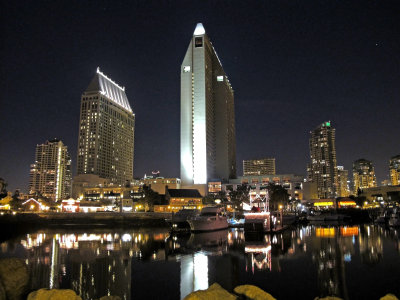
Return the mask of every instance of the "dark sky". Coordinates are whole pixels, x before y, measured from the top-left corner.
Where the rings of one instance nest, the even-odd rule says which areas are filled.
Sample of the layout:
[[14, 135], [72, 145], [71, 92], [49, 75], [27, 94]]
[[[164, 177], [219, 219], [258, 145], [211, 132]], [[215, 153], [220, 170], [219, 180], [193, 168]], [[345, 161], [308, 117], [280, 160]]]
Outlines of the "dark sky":
[[126, 92], [136, 116], [135, 141], [135, 178], [157, 169], [164, 176], [179, 177], [180, 66], [197, 22], [202, 22], [221, 60], [235, 93], [238, 176], [242, 173], [241, 161], [247, 158], [276, 157], [277, 172], [305, 174], [309, 155], [308, 143], [309, 131], [328, 119], [336, 129], [337, 163], [350, 170], [353, 161], [360, 158], [373, 160], [379, 182], [387, 178], [389, 157], [400, 154], [399, 115], [400, 99], [400, 1], [294, 1], [142, 1], [1, 1], [1, 43], [0, 174], [9, 184], [9, 191], [18, 188], [27, 191], [30, 164], [34, 161], [35, 146], [53, 137], [61, 138], [69, 148], [75, 169], [80, 100], [81, 95], [93, 77], [97, 67], [116, 82], [126, 87]]

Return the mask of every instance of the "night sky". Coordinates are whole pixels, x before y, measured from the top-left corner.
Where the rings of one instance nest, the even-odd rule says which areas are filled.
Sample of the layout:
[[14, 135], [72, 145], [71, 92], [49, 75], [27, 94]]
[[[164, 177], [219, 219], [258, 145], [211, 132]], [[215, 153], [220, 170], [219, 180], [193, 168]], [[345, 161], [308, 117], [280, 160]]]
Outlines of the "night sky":
[[373, 160], [378, 182], [388, 178], [388, 164], [390, 157], [400, 153], [399, 115], [400, 99], [400, 1], [258, 1], [251, 1], [26, 1], [3, 1], [0, 8], [1, 32], [0, 69], [1, 73], [0, 162], [0, 176], [8, 182], [11, 191], [18, 187], [27, 192], [30, 164], [34, 162], [35, 146], [51, 138], [60, 138], [69, 148], [75, 172], [80, 102], [81, 95], [92, 79], [98, 66], [109, 77], [125, 88], [130, 104], [136, 115], [134, 177], [140, 177], [158, 169], [164, 177], [179, 177], [180, 66], [197, 22], [202, 22], [221, 60], [235, 92], [237, 153], [238, 175], [242, 174], [242, 159], [276, 157], [277, 173], [293, 173], [306, 175], [306, 165], [309, 161], [308, 132], [324, 121], [330, 120], [336, 132], [337, 165], [343, 165], [351, 172], [352, 161], [361, 158]]

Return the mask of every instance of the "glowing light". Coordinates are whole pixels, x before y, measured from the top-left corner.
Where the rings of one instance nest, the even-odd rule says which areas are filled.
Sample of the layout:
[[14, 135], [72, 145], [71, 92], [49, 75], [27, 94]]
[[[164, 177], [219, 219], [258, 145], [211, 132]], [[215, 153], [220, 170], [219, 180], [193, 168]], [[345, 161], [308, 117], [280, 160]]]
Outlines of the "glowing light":
[[201, 35], [205, 34], [205, 30], [202, 24], [203, 23], [198, 23], [195, 29], [194, 34], [195, 35]]

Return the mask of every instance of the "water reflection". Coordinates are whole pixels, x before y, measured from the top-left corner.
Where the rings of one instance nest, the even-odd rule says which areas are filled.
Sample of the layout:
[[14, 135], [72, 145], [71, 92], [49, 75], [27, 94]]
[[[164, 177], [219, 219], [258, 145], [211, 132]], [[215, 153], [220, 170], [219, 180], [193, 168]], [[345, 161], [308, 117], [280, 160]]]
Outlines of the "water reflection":
[[[267, 235], [254, 239], [247, 237], [241, 229], [223, 230], [214, 232], [179, 235], [171, 235], [166, 229], [133, 231], [121, 230], [55, 231], [48, 230], [26, 235], [21, 238], [0, 244], [0, 257], [15, 256], [25, 259], [30, 271], [32, 288], [72, 288], [85, 299], [95, 299], [105, 295], [116, 295], [124, 299], [135, 299], [156, 297], [171, 298], [183, 298], [192, 291], [207, 288], [212, 282], [217, 282], [230, 291], [237, 285], [245, 283], [256, 284], [280, 299], [290, 299], [302, 291], [304, 297], [312, 299], [317, 296], [335, 295], [344, 299], [352, 299], [361, 294], [354, 287], [356, 282], [364, 282], [363, 274], [358, 274], [360, 278], [348, 278], [348, 274], [352, 274], [364, 264], [373, 271], [382, 272], [392, 264], [400, 264], [400, 241], [398, 231], [371, 225], [359, 226], [313, 226], [301, 227], [275, 235]], [[384, 275], [376, 273], [373, 277], [374, 283], [381, 281], [383, 293], [376, 289], [373, 291], [381, 296], [388, 291], [395, 293], [399, 290], [398, 285], [385, 287]], [[400, 272], [398, 268], [389, 270], [394, 278], [400, 278]], [[291, 289], [282, 289], [280, 286], [291, 283]], [[307, 284], [306, 293], [301, 285], [302, 281]], [[368, 291], [364, 294], [371, 296]]]

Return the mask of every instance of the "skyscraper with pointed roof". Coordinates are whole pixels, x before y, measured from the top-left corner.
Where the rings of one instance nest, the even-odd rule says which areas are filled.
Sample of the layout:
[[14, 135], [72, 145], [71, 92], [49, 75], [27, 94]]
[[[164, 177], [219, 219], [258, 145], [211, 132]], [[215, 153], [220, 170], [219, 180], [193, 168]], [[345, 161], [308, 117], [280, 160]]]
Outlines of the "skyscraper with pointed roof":
[[120, 86], [101, 72], [98, 68], [94, 77], [87, 88], [82, 95], [81, 100], [77, 162], [77, 174], [95, 174], [102, 178], [109, 179], [112, 183], [123, 184], [128, 180], [132, 180], [133, 176], [134, 144], [134, 134], [135, 118], [125, 92], [125, 88]]
[[180, 150], [181, 160], [181, 185], [206, 184], [209, 179], [218, 178], [224, 180], [236, 177], [236, 153], [235, 130], [234, 95], [233, 90], [216, 52], [208, 37], [202, 24], [198, 22], [181, 66], [181, 146]]

